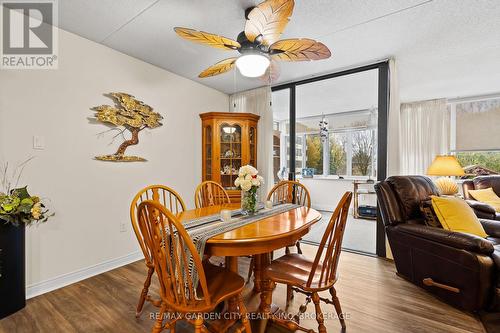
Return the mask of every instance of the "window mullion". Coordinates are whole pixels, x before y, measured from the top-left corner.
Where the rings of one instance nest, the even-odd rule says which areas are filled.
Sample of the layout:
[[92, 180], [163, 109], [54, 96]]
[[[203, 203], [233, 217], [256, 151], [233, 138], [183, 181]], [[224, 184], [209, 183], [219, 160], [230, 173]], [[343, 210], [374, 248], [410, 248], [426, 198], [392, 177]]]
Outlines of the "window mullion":
[[347, 164], [346, 168], [347, 176], [352, 176], [352, 161], [353, 151], [352, 146], [353, 142], [352, 137], [352, 131], [349, 131], [347, 134], [347, 159]]
[[301, 170], [306, 167], [307, 153], [307, 147], [306, 136], [307, 135], [303, 134], [301, 136], [302, 140], [301, 138], [302, 145], [300, 150], [301, 150], [302, 157], [301, 159], [302, 161], [301, 166]]
[[328, 176], [329, 172], [330, 155], [329, 138], [328, 136], [324, 141], [323, 144], [323, 176]]

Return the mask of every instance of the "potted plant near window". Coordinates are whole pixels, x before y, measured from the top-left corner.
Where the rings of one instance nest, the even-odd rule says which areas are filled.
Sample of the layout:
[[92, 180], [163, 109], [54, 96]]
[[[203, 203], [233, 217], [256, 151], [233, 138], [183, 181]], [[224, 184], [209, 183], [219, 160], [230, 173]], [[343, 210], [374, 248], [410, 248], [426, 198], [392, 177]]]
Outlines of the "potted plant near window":
[[25, 228], [34, 224], [47, 221], [48, 218], [52, 216], [45, 207], [40, 198], [36, 196], [31, 196], [28, 192], [27, 187], [15, 188], [11, 188], [11, 182], [7, 179], [8, 167], [3, 167], [3, 174], [0, 185], [0, 301], [0, 319], [5, 317], [25, 307]]

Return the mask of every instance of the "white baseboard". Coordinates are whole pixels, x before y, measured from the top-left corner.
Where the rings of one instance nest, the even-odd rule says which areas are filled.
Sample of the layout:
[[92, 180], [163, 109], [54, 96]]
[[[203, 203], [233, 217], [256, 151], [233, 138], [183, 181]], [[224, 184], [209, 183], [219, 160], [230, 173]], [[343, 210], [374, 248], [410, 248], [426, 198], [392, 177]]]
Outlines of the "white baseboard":
[[92, 266], [68, 273], [40, 282], [27, 286], [26, 291], [26, 298], [29, 299], [51, 291], [55, 290], [86, 279], [126, 265], [144, 258], [142, 251], [137, 251], [130, 254], [103, 262]]

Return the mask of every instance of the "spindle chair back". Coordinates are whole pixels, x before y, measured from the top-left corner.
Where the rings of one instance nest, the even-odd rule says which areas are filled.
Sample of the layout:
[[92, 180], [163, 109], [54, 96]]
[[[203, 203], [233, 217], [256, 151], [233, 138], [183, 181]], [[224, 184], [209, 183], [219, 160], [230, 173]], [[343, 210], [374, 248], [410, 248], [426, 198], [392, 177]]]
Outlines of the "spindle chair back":
[[133, 229], [145, 258], [145, 262], [148, 269], [147, 277], [140, 296], [136, 311], [136, 317], [139, 317], [141, 313], [146, 300], [151, 301], [154, 305], [159, 306], [159, 301], [151, 298], [148, 294], [152, 276], [154, 272], [154, 267], [153, 260], [150, 249], [147, 248], [138, 226], [137, 215], [137, 210], [140, 203], [146, 200], [152, 200], [160, 203], [176, 214], [178, 214], [186, 210], [185, 204], [180, 195], [176, 191], [169, 187], [162, 185], [150, 185], [139, 191], [133, 199], [130, 208], [130, 217]]
[[204, 181], [198, 185], [195, 191], [195, 204], [196, 208], [200, 208], [219, 205], [227, 204], [231, 203], [229, 196], [225, 189], [219, 184], [213, 181]]

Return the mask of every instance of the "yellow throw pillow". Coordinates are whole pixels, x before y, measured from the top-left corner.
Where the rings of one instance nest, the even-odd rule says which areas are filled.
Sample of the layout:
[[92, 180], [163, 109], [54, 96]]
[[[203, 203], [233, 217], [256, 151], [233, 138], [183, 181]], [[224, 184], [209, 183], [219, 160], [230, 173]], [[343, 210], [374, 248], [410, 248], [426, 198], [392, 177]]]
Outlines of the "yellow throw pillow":
[[500, 212], [500, 197], [494, 192], [492, 188], [486, 188], [488, 189], [473, 190], [469, 190], [468, 193], [475, 199], [480, 202], [488, 204], [494, 208], [496, 212]]
[[454, 197], [445, 197], [431, 196], [432, 201], [432, 205], [437, 216], [444, 229], [472, 234], [484, 238], [488, 236], [482, 226], [471, 207], [462, 199]]

